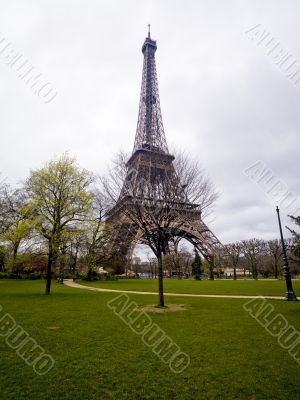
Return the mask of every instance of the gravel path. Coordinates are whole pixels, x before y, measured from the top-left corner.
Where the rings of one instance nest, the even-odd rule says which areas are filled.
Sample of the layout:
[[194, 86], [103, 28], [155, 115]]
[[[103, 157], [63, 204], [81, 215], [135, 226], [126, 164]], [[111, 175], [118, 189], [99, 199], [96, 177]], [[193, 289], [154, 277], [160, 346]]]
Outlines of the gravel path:
[[[167, 292], [163, 294], [166, 296], [184, 297], [207, 298], [220, 298], [241, 299], [245, 299], [262, 298], [276, 300], [284, 300], [284, 296], [262, 296], [240, 295], [221, 295], [199, 294], [173, 293], [167, 293]], [[156, 295], [159, 293], [155, 292], [131, 291], [111, 289], [97, 288], [89, 286], [81, 285], [77, 283], [70, 279], [67, 279], [63, 281], [65, 285], [71, 287], [75, 288], [88, 290], [101, 292], [120, 293], [124, 293], [140, 295]]]

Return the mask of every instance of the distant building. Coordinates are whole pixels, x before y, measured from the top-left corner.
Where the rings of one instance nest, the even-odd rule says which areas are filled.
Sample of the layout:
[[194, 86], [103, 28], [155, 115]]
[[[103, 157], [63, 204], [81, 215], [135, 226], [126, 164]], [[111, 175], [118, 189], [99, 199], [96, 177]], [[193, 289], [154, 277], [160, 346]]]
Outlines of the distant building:
[[[224, 276], [227, 277], [233, 277], [234, 273], [234, 269], [229, 267], [225, 267], [227, 268], [224, 268]], [[243, 276], [245, 275], [244, 271], [245, 270], [241, 268], [237, 268], [236, 271], [237, 276]]]

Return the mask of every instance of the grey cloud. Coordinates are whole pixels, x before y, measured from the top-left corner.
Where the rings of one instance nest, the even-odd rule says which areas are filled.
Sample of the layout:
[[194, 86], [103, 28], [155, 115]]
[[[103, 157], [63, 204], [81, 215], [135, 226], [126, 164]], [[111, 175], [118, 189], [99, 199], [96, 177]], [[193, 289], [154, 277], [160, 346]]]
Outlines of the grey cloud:
[[[133, 145], [137, 118], [142, 66], [141, 46], [145, 36], [147, 23], [152, 23], [152, 36], [158, 41], [157, 64], [163, 119], [169, 146], [184, 148], [204, 166], [220, 193], [215, 212], [210, 218], [212, 228], [221, 241], [227, 242], [256, 236], [266, 238], [279, 236], [274, 206], [260, 189], [243, 174], [243, 170], [260, 158], [281, 178], [296, 195], [300, 195], [298, 162], [300, 141], [299, 128], [299, 111], [300, 93], [261, 50], [243, 34], [247, 28], [261, 23], [282, 41], [285, 47], [300, 58], [298, 17], [300, 6], [297, 1], [278, 2], [266, 1], [210, 1], [157, 0], [95, 1], [31, 1], [3, 0], [0, 19], [1, 32], [53, 83], [59, 94], [51, 105], [42, 104], [13, 74], [0, 60], [1, 154], [0, 170], [13, 183], [25, 178], [31, 168], [36, 168], [52, 157], [67, 150], [78, 158], [81, 165], [97, 173], [104, 172], [114, 153], [121, 149], [130, 152]], [[284, 225], [289, 222], [282, 209]]]

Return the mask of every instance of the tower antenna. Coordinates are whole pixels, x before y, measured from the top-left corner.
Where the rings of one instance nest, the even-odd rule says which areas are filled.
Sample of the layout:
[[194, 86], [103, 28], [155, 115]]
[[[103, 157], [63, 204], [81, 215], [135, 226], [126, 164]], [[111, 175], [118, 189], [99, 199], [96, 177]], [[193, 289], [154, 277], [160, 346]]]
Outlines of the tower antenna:
[[148, 38], [150, 38], [150, 24], [148, 24]]

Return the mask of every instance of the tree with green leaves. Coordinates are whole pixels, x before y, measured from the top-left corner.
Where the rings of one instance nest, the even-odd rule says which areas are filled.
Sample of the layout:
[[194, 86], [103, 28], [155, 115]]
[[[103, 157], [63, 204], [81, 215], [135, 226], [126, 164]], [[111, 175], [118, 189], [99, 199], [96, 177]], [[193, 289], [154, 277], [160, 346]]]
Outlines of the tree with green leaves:
[[58, 256], [63, 232], [70, 229], [77, 224], [85, 220], [90, 211], [93, 195], [89, 190], [89, 186], [93, 180], [91, 173], [78, 167], [76, 160], [65, 153], [60, 158], [52, 160], [43, 167], [39, 169], [32, 171], [26, 183], [26, 187], [30, 200], [31, 210], [37, 218], [35, 227], [38, 231], [47, 241], [48, 253], [46, 294], [50, 294], [52, 270], [52, 266]]
[[0, 272], [4, 272], [6, 268], [7, 249], [3, 246], [0, 246]]
[[[291, 232], [292, 236], [292, 242], [290, 246], [290, 251], [291, 255], [290, 256], [291, 261], [297, 265], [298, 267], [300, 264], [300, 233], [295, 230], [288, 227], [286, 228]], [[289, 216], [293, 223], [299, 227], [300, 227], [300, 216], [297, 217], [293, 216]]]
[[202, 268], [202, 261], [200, 256], [198, 252], [195, 247], [194, 252], [195, 254], [194, 259], [192, 263], [192, 275], [194, 276], [195, 280], [201, 280]]
[[31, 233], [33, 229], [35, 217], [31, 213], [27, 205], [27, 201], [26, 194], [23, 189], [11, 189], [9, 185], [6, 185], [1, 188], [0, 201], [0, 240], [3, 245], [6, 246], [10, 254], [9, 260], [9, 268], [13, 270], [15, 267], [20, 246], [29, 241]]

